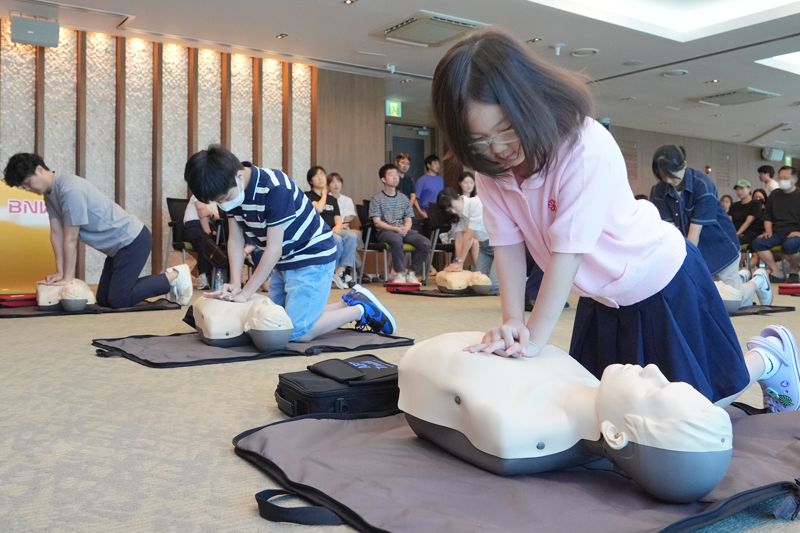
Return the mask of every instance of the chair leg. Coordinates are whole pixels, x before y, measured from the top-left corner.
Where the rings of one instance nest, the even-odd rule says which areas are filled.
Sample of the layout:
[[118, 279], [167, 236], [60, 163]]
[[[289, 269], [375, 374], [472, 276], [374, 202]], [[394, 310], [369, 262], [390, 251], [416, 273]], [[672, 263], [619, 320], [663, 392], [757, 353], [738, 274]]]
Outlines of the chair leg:
[[383, 252], [384, 264], [384, 282], [388, 282], [388, 254], [386, 250], [384, 248]]
[[366, 248], [365, 248], [362, 254], [362, 265], [361, 272], [357, 273], [356, 279], [358, 284], [361, 284], [366, 266], [366, 260], [367, 252]]

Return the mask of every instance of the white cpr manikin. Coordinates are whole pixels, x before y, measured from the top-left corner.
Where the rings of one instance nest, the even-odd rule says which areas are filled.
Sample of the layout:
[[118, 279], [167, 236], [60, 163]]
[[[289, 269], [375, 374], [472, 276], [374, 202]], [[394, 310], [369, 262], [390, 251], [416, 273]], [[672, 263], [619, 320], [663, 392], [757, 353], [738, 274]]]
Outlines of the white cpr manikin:
[[480, 272], [462, 271], [452, 272], [440, 271], [435, 278], [438, 288], [443, 292], [447, 292], [462, 293], [471, 290], [476, 293], [483, 294], [488, 293], [491, 289], [492, 284], [490, 278], [486, 275]]
[[732, 452], [732, 430], [728, 414], [686, 383], [669, 383], [656, 366], [610, 365], [599, 381], [563, 350], [548, 345], [533, 358], [508, 358], [464, 351], [465, 346], [481, 343], [482, 332], [457, 332], [438, 336], [411, 347], [399, 364], [400, 409], [404, 411], [410, 426], [418, 434], [468, 462], [502, 475], [532, 473], [575, 466], [605, 455], [649, 493], [667, 501], [690, 502], [708, 493], [724, 477]]
[[78, 279], [74, 279], [64, 284], [53, 284], [37, 283], [37, 304], [41, 309], [50, 310], [62, 307], [68, 311], [79, 311], [84, 309], [88, 305], [95, 305], [96, 301], [95, 296], [91, 289], [83, 280]]
[[223, 347], [242, 346], [252, 343], [263, 352], [273, 351], [287, 346], [294, 326], [284, 308], [275, 304], [267, 296], [256, 294], [246, 302], [233, 302], [211, 298], [199, 298], [193, 305], [193, 314], [196, 328], [204, 342], [210, 345]]

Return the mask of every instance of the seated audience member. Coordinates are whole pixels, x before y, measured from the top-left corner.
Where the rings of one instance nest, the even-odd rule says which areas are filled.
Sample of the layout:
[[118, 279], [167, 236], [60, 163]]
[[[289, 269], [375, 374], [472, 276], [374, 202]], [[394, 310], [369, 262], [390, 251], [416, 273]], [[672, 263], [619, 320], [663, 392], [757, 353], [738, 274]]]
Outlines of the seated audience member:
[[[399, 178], [396, 165], [388, 164], [379, 168], [379, 177], [383, 185], [383, 190], [377, 193], [370, 202], [369, 215], [376, 230], [376, 238], [378, 242], [388, 243], [391, 247], [392, 263], [392, 270], [389, 282], [401, 282], [418, 283], [416, 272], [422, 273], [425, 265], [429, 258], [431, 247], [430, 241], [411, 228], [413, 212], [407, 196], [397, 191]], [[405, 256], [403, 250], [403, 243], [411, 244], [416, 249], [412, 254], [412, 267], [410, 271], [405, 268]]]
[[6, 185], [43, 195], [50, 223], [50, 240], [55, 256], [56, 272], [45, 277], [46, 284], [67, 283], [75, 279], [79, 240], [107, 256], [97, 288], [96, 300], [101, 306], [113, 308], [131, 307], [148, 298], [165, 294], [181, 305], [189, 305], [192, 294], [192, 282], [189, 268], [185, 264], [170, 268], [162, 274], [138, 277], [152, 252], [152, 237], [150, 231], [142, 222], [104, 195], [89, 181], [74, 175], [50, 170], [39, 155], [32, 153], [18, 153], [10, 158], [4, 172]]
[[733, 200], [731, 196], [726, 194], [727, 195], [723, 195], [720, 199], [720, 204], [723, 210], [727, 215], [733, 202]]
[[468, 197], [475, 197], [477, 194], [477, 192], [474, 173], [469, 171], [464, 171], [457, 180], [458, 189], [461, 195]]
[[682, 146], [666, 145], [658, 148], [653, 157], [652, 170], [659, 183], [652, 187], [650, 198], [657, 207], [663, 220], [673, 223], [687, 239], [697, 246], [712, 276], [742, 293], [742, 305], [751, 305], [754, 292], [763, 306], [772, 303], [772, 293], [766, 272], [758, 269], [753, 275], [753, 279], [748, 281], [749, 271], [743, 275], [739, 273], [740, 245], [733, 224], [718, 201], [716, 187], [708, 176], [687, 166], [686, 154]]
[[399, 179], [398, 191], [407, 196], [412, 206], [416, 205], [415, 181], [408, 172], [409, 172], [411, 164], [411, 159], [409, 154], [405, 152], [399, 152], [395, 158], [395, 164], [398, 170]]
[[[343, 234], [350, 234], [356, 237], [357, 243], [357, 249], [362, 249], [363, 245], [362, 234], [360, 230], [355, 229], [350, 225], [356, 220], [357, 216], [354, 203], [352, 199], [342, 193], [343, 179], [339, 173], [333, 172], [328, 175], [328, 190], [330, 195], [337, 199], [342, 219]], [[356, 257], [355, 261], [357, 269], [361, 268], [361, 260], [359, 254], [355, 253]], [[355, 271], [353, 275], [355, 278]]]
[[760, 181], [766, 190], [766, 197], [779, 187], [778, 182], [774, 179], [775, 171], [774, 167], [770, 165], [762, 165], [757, 170], [758, 176]]
[[197, 289], [209, 289], [213, 274], [213, 266], [205, 255], [205, 242], [215, 234], [212, 223], [220, 218], [215, 204], [206, 204], [198, 201], [193, 194], [189, 200], [183, 217], [183, 238], [192, 244], [192, 247], [198, 256], [198, 274]]
[[494, 254], [489, 242], [489, 237], [484, 227], [481, 201], [479, 197], [470, 197], [458, 194], [456, 190], [448, 187], [439, 192], [438, 203], [442, 210], [452, 216], [454, 224], [453, 229], [455, 236], [455, 256], [452, 263], [445, 270], [449, 272], [460, 271], [464, 262], [474, 243], [478, 243], [479, 252], [475, 266], [477, 270], [489, 277], [492, 283], [491, 293], [495, 294], [499, 291], [496, 272], [494, 265]]
[[[767, 200], [764, 224], [764, 231], [759, 237], [752, 241], [752, 249], [757, 252], [759, 257], [767, 266], [771, 273], [769, 278], [775, 282], [782, 282], [799, 283], [798, 268], [800, 264], [800, 192], [797, 188], [797, 170], [790, 166], [784, 166], [778, 171], [779, 188], [770, 194]], [[770, 248], [781, 245], [783, 253], [789, 264], [789, 275], [784, 274], [777, 264]]]
[[754, 190], [752, 195], [753, 199], [761, 204], [762, 208], [762, 215], [766, 207], [766, 202], [768, 195], [765, 189], [759, 188]]
[[415, 206], [424, 219], [428, 219], [427, 209], [430, 204], [436, 203], [438, 195], [444, 187], [443, 177], [439, 175], [441, 164], [439, 158], [435, 155], [430, 155], [425, 158], [425, 173], [417, 180], [415, 189], [416, 197], [416, 202]]
[[[201, 150], [190, 157], [185, 168], [185, 178], [191, 191], [202, 202], [215, 201], [229, 216], [227, 248], [230, 268], [230, 282], [223, 285], [221, 289], [205, 296], [240, 302], [249, 301], [264, 282], [270, 277], [269, 299], [285, 309], [294, 326], [290, 340], [309, 341], [355, 320], [357, 329], [367, 327], [378, 332], [390, 334], [397, 330], [394, 318], [371, 292], [358, 285], [342, 296], [343, 302], [327, 305], [335, 267], [336, 247], [331, 231], [293, 180], [280, 170], [260, 168], [249, 162], [241, 163], [236, 156], [222, 146], [212, 145], [206, 150]], [[264, 251], [262, 259], [243, 287], [241, 282], [244, 254], [245, 237], [255, 240]]]
[[[328, 191], [328, 179], [324, 168], [320, 166], [314, 166], [307, 171], [307, 181], [312, 189], [304, 193], [312, 202], [316, 210], [332, 231], [337, 250], [336, 259], [336, 267], [333, 277], [333, 283], [340, 289], [345, 289], [349, 287], [348, 282], [352, 283], [352, 276], [355, 272], [355, 261], [358, 238], [351, 233], [344, 231], [338, 200]], [[349, 267], [350, 273], [345, 272]], [[345, 279], [346, 275], [350, 280]]]
[[743, 179], [738, 181], [734, 187], [735, 193], [740, 200], [732, 204], [728, 213], [732, 220], [741, 244], [749, 244], [763, 232], [763, 209], [761, 204], [753, 199], [750, 192], [751, 183], [747, 180]]

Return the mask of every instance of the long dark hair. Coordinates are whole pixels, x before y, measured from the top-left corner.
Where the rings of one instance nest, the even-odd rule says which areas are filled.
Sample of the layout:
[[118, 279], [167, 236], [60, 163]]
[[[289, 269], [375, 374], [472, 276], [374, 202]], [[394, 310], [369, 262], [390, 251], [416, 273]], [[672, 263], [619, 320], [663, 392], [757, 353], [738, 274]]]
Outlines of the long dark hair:
[[474, 173], [469, 171], [465, 171], [457, 178], [457, 183], [459, 188], [459, 192], [462, 191], [461, 187], [461, 183], [467, 178], [471, 178], [473, 181], [473, 189], [468, 197], [475, 197], [477, 194], [477, 185], [475, 179]]
[[501, 108], [519, 139], [528, 167], [532, 173], [539, 172], [552, 163], [561, 144], [577, 135], [586, 117], [591, 114], [592, 102], [585, 78], [569, 71], [542, 61], [524, 44], [503, 31], [491, 29], [474, 33], [452, 47], [437, 65], [432, 84], [433, 111], [437, 122], [454, 157], [465, 166], [487, 175], [497, 175], [506, 170], [496, 163], [470, 150], [469, 145], [471, 141], [467, 117], [468, 105], [472, 101], [487, 104], [496, 104]]

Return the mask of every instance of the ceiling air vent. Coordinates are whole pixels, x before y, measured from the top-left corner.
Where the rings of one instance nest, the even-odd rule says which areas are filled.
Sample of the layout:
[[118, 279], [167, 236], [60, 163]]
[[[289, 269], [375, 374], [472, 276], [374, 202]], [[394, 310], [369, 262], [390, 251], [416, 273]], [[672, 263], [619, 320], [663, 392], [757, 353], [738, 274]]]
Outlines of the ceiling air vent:
[[449, 16], [421, 10], [403, 21], [383, 30], [384, 38], [389, 41], [418, 46], [437, 46], [457, 38], [470, 31], [488, 25], [483, 23]]
[[734, 105], [758, 101], [782, 95], [767, 91], [749, 87], [738, 89], [732, 91], [728, 91], [700, 98], [699, 103], [714, 105]]

